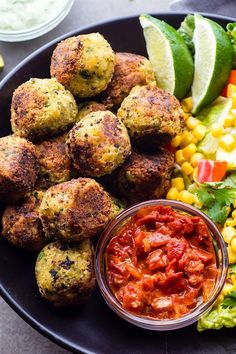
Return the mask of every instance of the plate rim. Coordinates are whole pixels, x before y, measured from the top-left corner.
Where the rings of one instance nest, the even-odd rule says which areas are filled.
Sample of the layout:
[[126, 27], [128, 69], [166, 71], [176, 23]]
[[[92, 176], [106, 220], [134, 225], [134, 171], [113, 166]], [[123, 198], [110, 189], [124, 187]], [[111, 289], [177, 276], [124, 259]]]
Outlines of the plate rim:
[[[56, 334], [43, 325], [33, 317], [26, 312], [13, 298], [2, 284], [0, 278], [0, 295], [7, 304], [30, 326], [51, 341], [67, 350], [75, 353], [96, 354], [96, 352], [88, 350], [79, 344], [74, 345], [74, 343], [61, 336]], [[57, 37], [35, 50], [12, 69], [0, 82], [0, 90], [4, 89], [4, 86], [12, 76], [32, 59], [53, 45], [68, 37], [76, 35], [80, 32], [86, 31], [97, 26], [113, 24], [117, 22], [136, 19], [140, 16], [140, 13], [126, 16], [112, 18], [106, 21], [99, 21], [91, 23], [90, 25], [79, 27], [62, 35]], [[181, 16], [185, 16], [190, 13], [198, 13], [206, 17], [216, 20], [221, 20], [231, 22], [235, 22], [236, 18], [212, 13], [192, 11], [166, 11], [164, 12], [157, 12], [150, 14], [153, 16], [172, 17]]]

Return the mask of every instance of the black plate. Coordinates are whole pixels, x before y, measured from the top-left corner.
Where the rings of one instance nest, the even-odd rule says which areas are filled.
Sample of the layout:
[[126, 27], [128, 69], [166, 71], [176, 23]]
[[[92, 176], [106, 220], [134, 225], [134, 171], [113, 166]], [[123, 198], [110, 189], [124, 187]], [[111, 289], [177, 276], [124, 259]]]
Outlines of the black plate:
[[[107, 306], [98, 291], [94, 295], [87, 305], [76, 311], [66, 312], [56, 310], [42, 300], [37, 291], [34, 274], [34, 266], [35, 258], [13, 248], [1, 239], [0, 244], [0, 293], [10, 306], [24, 319], [37, 330], [59, 344], [75, 352], [103, 354], [159, 354], [164, 353], [193, 354], [197, 353], [206, 354], [210, 353], [223, 354], [236, 352], [235, 330], [209, 331], [200, 335], [196, 330], [196, 325], [184, 329], [165, 333], [153, 332], [137, 328], [118, 318]], [[60, 38], [43, 47], [34, 53], [13, 70], [0, 84], [0, 114], [1, 120], [0, 137], [10, 133], [10, 104], [13, 91], [20, 84], [32, 77], [48, 77], [51, 53]], [[101, 32], [108, 40], [115, 51], [125, 51], [140, 54], [146, 54], [143, 36], [137, 17], [116, 20], [106, 23], [95, 25], [66, 35], [65, 37], [82, 33]], [[186, 14], [181, 14], [159, 14], [155, 16], [166, 21], [177, 28]], [[224, 25], [228, 22], [233, 22], [233, 19], [217, 16], [205, 15]]]

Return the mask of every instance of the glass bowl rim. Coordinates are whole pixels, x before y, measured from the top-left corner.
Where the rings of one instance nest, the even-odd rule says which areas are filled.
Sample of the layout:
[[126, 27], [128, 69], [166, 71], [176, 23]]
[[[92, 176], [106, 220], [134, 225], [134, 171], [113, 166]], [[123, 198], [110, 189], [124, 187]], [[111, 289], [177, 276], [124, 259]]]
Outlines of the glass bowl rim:
[[[95, 259], [95, 271], [98, 284], [102, 295], [111, 309], [123, 319], [139, 327], [152, 330], [163, 331], [178, 329], [189, 325], [195, 322], [211, 308], [221, 291], [224, 285], [227, 274], [228, 264], [228, 257], [227, 248], [220, 232], [214, 223], [210, 220], [208, 216], [191, 205], [178, 201], [163, 199], [154, 199], [138, 203], [126, 209], [116, 216], [107, 226], [100, 237], [96, 248]], [[213, 291], [209, 299], [195, 307], [195, 309], [189, 313], [177, 319], [164, 320], [150, 319], [152, 318], [137, 316], [124, 309], [115, 297], [102, 275], [101, 267], [107, 245], [106, 241], [111, 239], [109, 237], [115, 227], [132, 215], [141, 208], [147, 206], [153, 206], [156, 205], [161, 205], [173, 207], [175, 209], [192, 215], [201, 217], [207, 225], [211, 233], [213, 239], [217, 239], [222, 256], [221, 266], [217, 269], [221, 269], [221, 273], [217, 280]]]
[[13, 31], [7, 30], [0, 30], [0, 41], [10, 42], [14, 42], [28, 40], [32, 39], [47, 33], [61, 23], [68, 14], [70, 11], [73, 5], [75, 0], [65, 0], [65, 2], [57, 12], [56, 10], [52, 17], [51, 16], [48, 20], [41, 23], [35, 26], [20, 30], [11, 30]]

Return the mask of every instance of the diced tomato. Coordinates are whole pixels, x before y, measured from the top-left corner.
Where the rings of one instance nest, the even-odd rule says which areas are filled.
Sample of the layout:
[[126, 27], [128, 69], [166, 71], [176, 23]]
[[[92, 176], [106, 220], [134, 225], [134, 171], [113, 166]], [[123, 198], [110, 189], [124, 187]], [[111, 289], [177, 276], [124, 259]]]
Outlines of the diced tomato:
[[173, 240], [169, 242], [167, 246], [167, 255], [169, 260], [173, 260], [174, 259], [179, 260], [182, 256], [186, 248], [186, 243], [177, 240]]
[[213, 174], [213, 178], [212, 182], [217, 182], [222, 180], [225, 176], [227, 169], [228, 166], [227, 162], [215, 161], [214, 164]]
[[233, 84], [236, 85], [236, 70], [231, 70], [229, 78], [225, 87], [221, 94], [221, 96], [227, 97], [227, 88], [229, 84]]
[[164, 252], [160, 249], [159, 249], [150, 253], [147, 258], [146, 263], [147, 263], [150, 270], [155, 270], [163, 268], [167, 265], [167, 261], [166, 256], [164, 258]]
[[215, 161], [202, 159], [198, 162], [197, 171], [197, 180], [199, 183], [212, 182], [218, 182], [222, 180], [226, 173], [228, 164], [226, 163], [228, 162]]

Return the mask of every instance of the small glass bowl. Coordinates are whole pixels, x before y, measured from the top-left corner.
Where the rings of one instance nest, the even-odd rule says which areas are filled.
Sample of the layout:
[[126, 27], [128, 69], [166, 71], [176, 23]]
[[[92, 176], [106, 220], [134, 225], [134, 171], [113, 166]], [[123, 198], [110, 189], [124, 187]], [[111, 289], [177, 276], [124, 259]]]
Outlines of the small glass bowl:
[[[223, 239], [219, 231], [215, 225], [204, 213], [189, 205], [181, 202], [169, 200], [160, 200], [162, 199], [143, 202], [135, 205], [125, 210], [116, 217], [107, 227], [100, 238], [97, 246], [95, 260], [95, 270], [98, 284], [103, 297], [112, 310], [123, 319], [139, 327], [151, 330], [162, 331], [178, 329], [189, 325], [195, 322], [207, 312], [209, 311], [220, 293], [226, 280], [228, 264], [228, 260], [227, 249]], [[124, 224], [140, 209], [147, 206], [155, 206], [158, 205], [170, 206], [178, 212], [182, 212], [191, 215], [201, 217], [205, 222], [211, 234], [216, 256], [218, 275], [214, 289], [207, 302], [201, 303], [191, 312], [177, 319], [163, 320], [153, 319], [136, 315], [125, 310], [116, 298], [109, 287], [106, 277], [105, 253], [107, 245], [111, 239]]]
[[74, 2], [74, 0], [65, 0], [64, 4], [63, 5], [60, 9], [55, 9], [56, 11], [55, 12], [49, 20], [45, 22], [42, 22], [42, 24], [29, 28], [23, 30], [13, 31], [1, 31], [0, 29], [0, 41], [11, 42], [18, 42], [23, 41], [30, 40], [43, 35], [48, 32], [55, 28], [68, 14], [69, 13]]

